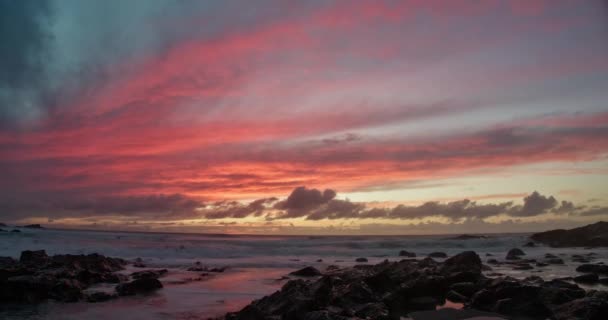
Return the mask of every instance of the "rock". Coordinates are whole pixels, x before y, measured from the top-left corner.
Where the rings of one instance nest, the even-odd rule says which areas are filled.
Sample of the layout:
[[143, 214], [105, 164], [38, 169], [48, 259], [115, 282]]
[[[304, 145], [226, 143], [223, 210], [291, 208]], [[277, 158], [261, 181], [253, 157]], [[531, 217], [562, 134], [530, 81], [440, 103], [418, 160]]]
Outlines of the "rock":
[[485, 256], [487, 257], [492, 256], [494, 255], [490, 253], [486, 253]]
[[443, 252], [433, 252], [428, 254], [428, 257], [435, 258], [447, 258], [447, 254]]
[[448, 288], [466, 297], [471, 297], [473, 294], [479, 290], [479, 286], [472, 282], [463, 282], [459, 283], [455, 283], [453, 284]]
[[408, 257], [412, 258], [417, 256], [416, 255], [415, 253], [404, 250], [402, 250], [399, 252], [399, 256], [404, 257]]
[[10, 231], [13, 233], [21, 233], [21, 231], [17, 229], [14, 229]]
[[591, 296], [570, 301], [556, 307], [554, 311], [554, 318], [557, 320], [583, 319], [588, 320], [604, 320], [608, 311], [608, 299], [600, 297]]
[[548, 259], [558, 258], [559, 257], [550, 253], [546, 253], [548, 254], [545, 254], [545, 258]]
[[319, 262], [323, 262], [323, 259], [317, 259], [316, 262], [321, 263]]
[[26, 225], [22, 226], [22, 228], [37, 229], [45, 229], [39, 224], [28, 224], [30, 225]]
[[55, 283], [55, 278], [45, 275], [23, 275], [21, 276], [17, 276], [11, 277], [4, 281], [0, 287], [0, 301], [7, 302], [34, 303], [42, 302], [50, 297], [50, 292]]
[[363, 319], [367, 319], [390, 320], [389, 316], [388, 307], [383, 303], [379, 302], [377, 303], [369, 303], [365, 304], [357, 309], [354, 315]]
[[488, 237], [484, 235], [476, 235], [464, 234], [462, 235], [456, 236], [454, 237], [444, 238], [444, 240], [463, 240], [482, 239], [487, 239]]
[[498, 260], [491, 258], [493, 259], [488, 259], [487, 262], [489, 264], [497, 265], [500, 264]]
[[0, 223], [0, 227], [7, 227], [7, 225], [3, 223]]
[[467, 302], [468, 300], [468, 298], [461, 294], [455, 291], [451, 290], [446, 294], [446, 299], [453, 302]]
[[133, 295], [143, 293], [147, 293], [152, 292], [163, 287], [161, 283], [158, 279], [148, 278], [144, 278], [142, 279], [137, 279], [130, 282], [126, 283], [119, 284], [116, 288], [116, 292], [117, 292], [119, 296]]
[[59, 301], [64, 302], [76, 302], [82, 298], [82, 291], [83, 287], [81, 283], [77, 280], [73, 279], [58, 279], [51, 288], [49, 294], [49, 298]]
[[135, 272], [130, 275], [134, 279], [157, 279], [166, 274], [169, 271], [166, 269], [162, 269], [158, 270], [147, 270]]
[[320, 276], [321, 274], [321, 272], [315, 268], [311, 266], [309, 266], [293, 272], [290, 273], [290, 276], [291, 275], [303, 277], [309, 277]]
[[584, 289], [581, 288], [574, 284], [560, 280], [555, 279], [553, 280], [541, 283], [541, 290], [540, 294], [543, 300], [548, 305], [557, 305], [561, 304], [577, 299], [585, 297], [586, 293]]
[[534, 241], [546, 244], [553, 247], [603, 247], [608, 246], [608, 222], [599, 221], [600, 222], [582, 227], [568, 230], [561, 229], [533, 234], [530, 238]]
[[354, 261], [356, 262], [363, 263], [368, 262], [368, 259], [366, 258], [360, 257], [362, 258], [358, 258]]
[[65, 255], [55, 255], [50, 259], [52, 264], [57, 266], [58, 265], [79, 271], [84, 270], [97, 273], [108, 273], [118, 271], [123, 269], [126, 261], [116, 258], [106, 257], [102, 255], [94, 253], [95, 254], [83, 255], [73, 255], [69, 254]]
[[536, 246], [534, 242], [528, 242], [522, 246], [526, 247], [534, 247]]
[[117, 295], [116, 294], [112, 294], [105, 292], [94, 292], [85, 296], [86, 301], [88, 302], [95, 303], [108, 301], [117, 297]]
[[45, 265], [49, 260], [49, 258], [45, 251], [46, 250], [39, 250], [33, 251], [27, 250], [22, 252], [21, 251], [20, 262], [21, 263], [25, 265], [33, 265], [38, 266]]
[[597, 274], [589, 273], [590, 274], [586, 274], [574, 277], [573, 280], [578, 283], [583, 283], [588, 284], [597, 283], [599, 280], [599, 278]]
[[445, 272], [466, 272], [481, 273], [482, 265], [480, 257], [476, 253], [472, 251], [465, 251], [445, 260], [443, 264], [442, 270]]
[[560, 258], [554, 258], [550, 259], [546, 259], [544, 263], [557, 265], [562, 265], [564, 264], [564, 260]]
[[598, 280], [598, 284], [599, 282], [600, 284], [608, 286], [608, 278], [601, 278]]
[[585, 264], [578, 266], [576, 269], [577, 272], [586, 273], [607, 274], [608, 274], [608, 265], [592, 264]]
[[415, 311], [424, 310], [435, 310], [437, 305], [439, 305], [439, 301], [436, 297], [428, 296], [421, 296], [423, 297], [418, 297], [412, 298], [406, 301], [405, 303], [410, 310], [417, 310]]
[[522, 251], [523, 250], [517, 248], [513, 248], [507, 252], [507, 254], [505, 258], [507, 260], [518, 260], [522, 258], [520, 257], [526, 254]]
[[36, 251], [22, 251], [19, 262], [12, 259], [1, 259], [0, 276], [0, 302], [38, 303], [48, 299], [52, 299], [63, 302], [74, 302], [83, 299], [82, 290], [92, 284], [103, 282], [119, 282], [121, 276], [112, 272], [122, 269], [125, 260], [106, 257], [98, 254], [82, 255], [57, 255], [49, 257], [43, 249]]
[[208, 272], [218, 273], [222, 273], [229, 268], [227, 267], [223, 266], [225, 267], [215, 267], [208, 270]]

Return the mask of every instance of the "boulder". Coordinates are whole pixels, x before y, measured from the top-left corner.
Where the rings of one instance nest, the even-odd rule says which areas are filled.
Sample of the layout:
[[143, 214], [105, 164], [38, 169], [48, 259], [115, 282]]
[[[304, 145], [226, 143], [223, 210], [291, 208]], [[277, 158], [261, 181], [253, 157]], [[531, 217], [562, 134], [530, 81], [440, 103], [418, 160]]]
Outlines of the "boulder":
[[405, 250], [401, 250], [399, 253], [399, 256], [403, 257], [407, 257], [411, 258], [416, 257], [416, 254], [414, 252], [410, 252]]
[[608, 265], [592, 264], [583, 264], [579, 266], [576, 269], [577, 272], [586, 273], [607, 274], [608, 274]]
[[145, 270], [132, 273], [131, 276], [134, 279], [157, 279], [166, 274], [169, 271], [166, 269], [160, 269], [158, 270]]
[[466, 272], [481, 273], [482, 265], [480, 257], [473, 251], [466, 251], [456, 255], [445, 260], [442, 267], [442, 272]]
[[518, 260], [522, 258], [520, 257], [526, 254], [521, 250], [522, 249], [517, 248], [513, 248], [507, 252], [505, 259], [508, 260]]
[[483, 239], [487, 239], [488, 237], [484, 235], [476, 235], [464, 234], [458, 236], [446, 238], [443, 240], [464, 240]]
[[46, 250], [39, 250], [33, 251], [27, 250], [22, 252], [21, 251], [20, 262], [21, 264], [33, 266], [41, 266], [46, 264], [49, 260], [49, 258], [45, 251]]
[[43, 229], [43, 227], [39, 224], [30, 224], [28, 225], [21, 226], [24, 228], [35, 229]]
[[130, 282], [120, 284], [116, 287], [116, 291], [119, 296], [123, 296], [139, 294], [152, 292], [157, 290], [163, 287], [161, 282], [157, 279], [149, 278], [144, 278], [142, 279], [137, 279]]
[[315, 268], [311, 266], [307, 266], [309, 267], [306, 267], [290, 273], [290, 275], [298, 276], [303, 277], [309, 277], [320, 276], [321, 274], [321, 272]]
[[359, 257], [361, 258], [357, 258], [355, 261], [355, 262], [362, 263], [368, 262], [368, 259], [363, 257]]
[[447, 258], [447, 254], [443, 252], [433, 252], [428, 254], [428, 257], [435, 258]]
[[578, 283], [590, 284], [597, 283], [599, 280], [599, 278], [597, 274], [589, 273], [587, 274], [586, 274], [574, 277], [573, 280]]

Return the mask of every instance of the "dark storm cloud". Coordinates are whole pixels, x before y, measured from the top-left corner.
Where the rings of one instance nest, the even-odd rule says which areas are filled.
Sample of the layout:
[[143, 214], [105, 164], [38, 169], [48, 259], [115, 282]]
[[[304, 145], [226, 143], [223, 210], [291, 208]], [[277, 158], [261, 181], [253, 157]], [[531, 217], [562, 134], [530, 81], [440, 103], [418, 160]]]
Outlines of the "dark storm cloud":
[[252, 202], [248, 205], [236, 202], [222, 202], [206, 210], [205, 217], [209, 219], [234, 218], [243, 218], [251, 216], [265, 216], [267, 220], [276, 220], [294, 218], [304, 218], [308, 220], [363, 219], [386, 219], [407, 220], [437, 217], [445, 218], [453, 222], [469, 219], [483, 220], [491, 217], [504, 216], [519, 218], [539, 216], [550, 213], [561, 215], [580, 216], [603, 215], [608, 213], [606, 208], [598, 207], [588, 208], [584, 206], [577, 206], [568, 200], [559, 202], [552, 196], [545, 196], [535, 191], [523, 199], [523, 205], [516, 205], [512, 202], [491, 203], [483, 204], [467, 199], [444, 203], [432, 201], [416, 206], [398, 205], [391, 208], [374, 208], [365, 203], [357, 203], [347, 200], [335, 199], [336, 194], [334, 190], [328, 189], [323, 192], [317, 189], [309, 189], [305, 187], [295, 188], [285, 201], [276, 202], [276, 198], [260, 199]]
[[306, 215], [311, 211], [328, 202], [335, 198], [336, 194], [335, 190], [327, 189], [322, 192], [316, 189], [309, 189], [303, 186], [294, 189], [286, 200], [279, 202], [275, 205], [275, 209], [280, 209], [285, 210], [285, 215], [280, 218], [294, 218]]
[[4, 197], [0, 205], [0, 217], [4, 219], [13, 220], [24, 216], [33, 217], [63, 218], [68, 217], [81, 217], [105, 215], [116, 215], [141, 218], [148, 217], [163, 219], [189, 218], [200, 217], [199, 210], [205, 207], [204, 202], [179, 194], [166, 195], [162, 194], [153, 194], [140, 196], [109, 196], [93, 198], [85, 198], [81, 197], [69, 198], [61, 196], [41, 198], [14, 198]]
[[245, 205], [236, 201], [228, 201], [218, 202], [212, 205], [208, 210], [203, 213], [206, 218], [211, 219], [236, 218], [244, 218], [250, 216], [259, 216], [265, 213], [268, 208], [278, 200], [277, 198], [263, 198], [251, 202]]
[[37, 108], [45, 94], [45, 80], [47, 76], [45, 66], [48, 61], [48, 45], [51, 38], [48, 27], [53, 16], [52, 8], [48, 0], [0, 0], [0, 127], [17, 118], [28, 117], [33, 113], [37, 112]]
[[524, 198], [524, 205], [515, 207], [510, 211], [510, 215], [523, 217], [534, 216], [539, 215], [545, 213], [554, 208], [558, 205], [558, 201], [552, 196], [547, 197], [542, 195], [535, 191], [535, 192]]

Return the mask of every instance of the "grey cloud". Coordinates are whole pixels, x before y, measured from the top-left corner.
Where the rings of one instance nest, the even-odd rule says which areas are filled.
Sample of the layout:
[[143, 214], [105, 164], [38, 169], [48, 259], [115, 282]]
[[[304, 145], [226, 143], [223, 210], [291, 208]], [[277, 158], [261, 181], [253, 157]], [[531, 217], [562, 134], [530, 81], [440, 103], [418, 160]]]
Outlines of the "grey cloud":
[[250, 216], [259, 216], [265, 213], [278, 199], [273, 197], [274, 198], [265, 198], [256, 200], [246, 205], [236, 201], [229, 201], [216, 203], [205, 211], [203, 214], [205, 218], [210, 219], [237, 218], [244, 218]]
[[303, 186], [294, 189], [286, 200], [279, 202], [275, 205], [275, 209], [280, 209], [285, 210], [285, 214], [280, 218], [294, 218], [307, 215], [311, 211], [316, 209], [320, 206], [329, 202], [335, 198], [336, 194], [335, 190], [327, 189], [322, 192], [316, 189], [309, 189]]
[[400, 205], [392, 209], [387, 217], [397, 219], [416, 219], [434, 216], [440, 216], [455, 220], [463, 218], [478, 218], [483, 219], [491, 216], [495, 216], [505, 212], [511, 207], [512, 203], [508, 202], [497, 204], [477, 204], [476, 202], [465, 199], [458, 201], [450, 202], [443, 204], [436, 202], [428, 202], [418, 206], [408, 206]]
[[540, 194], [536, 191], [524, 198], [524, 205], [514, 207], [509, 213], [510, 215], [523, 217], [539, 215], [545, 213], [554, 208], [558, 205], [558, 201], [552, 196], [546, 197]]
[[603, 216], [607, 218], [608, 218], [608, 207], [604, 207], [594, 206], [590, 208], [582, 211], [580, 213], [581, 216]]
[[198, 210], [205, 207], [204, 202], [179, 194], [166, 195], [162, 194], [153, 194], [138, 196], [111, 196], [73, 199], [67, 198], [56, 198], [50, 197], [42, 199], [25, 199], [5, 198], [0, 204], [0, 212], [3, 219], [18, 219], [26, 215], [30, 217], [46, 217], [53, 219], [67, 217], [83, 217], [101, 215], [113, 215], [167, 219], [188, 218], [201, 216]]
[[453, 222], [463, 221], [467, 219], [482, 220], [501, 215], [518, 218], [538, 216], [549, 213], [574, 216], [587, 216], [608, 214], [608, 208], [596, 207], [585, 210], [586, 206], [577, 206], [568, 200], [559, 202], [552, 196], [545, 196], [535, 191], [523, 199], [523, 205], [516, 205], [512, 202], [490, 203], [484, 204], [466, 199], [444, 203], [430, 201], [417, 206], [398, 205], [391, 208], [374, 208], [365, 203], [358, 203], [347, 200], [335, 199], [336, 194], [334, 190], [328, 189], [323, 192], [317, 189], [309, 189], [305, 187], [299, 187], [294, 189], [287, 199], [275, 203], [276, 198], [256, 200], [247, 205], [238, 203], [234, 203], [209, 208], [209, 212], [205, 216], [210, 219], [227, 218], [241, 218], [251, 216], [265, 216], [268, 221], [293, 218], [304, 218], [308, 220], [365, 219], [386, 219], [409, 220], [436, 217], [446, 218]]
[[47, 28], [53, 17], [53, 11], [49, 2], [44, 0], [37, 1], [31, 0], [14, 1], [8, 0], [0, 0], [0, 127], [12, 121], [23, 117], [27, 118], [38, 112], [37, 107], [45, 95], [45, 80], [47, 76], [45, 67], [48, 57], [48, 44], [51, 38]]

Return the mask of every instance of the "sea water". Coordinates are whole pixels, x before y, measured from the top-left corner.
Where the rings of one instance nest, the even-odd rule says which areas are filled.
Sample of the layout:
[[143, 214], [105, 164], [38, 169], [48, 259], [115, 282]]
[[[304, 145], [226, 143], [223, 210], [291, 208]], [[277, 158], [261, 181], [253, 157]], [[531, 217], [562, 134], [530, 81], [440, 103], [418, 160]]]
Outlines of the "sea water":
[[[371, 263], [400, 260], [399, 251], [404, 250], [416, 253], [418, 257], [424, 257], [431, 252], [442, 251], [450, 256], [466, 250], [476, 251], [484, 261], [490, 258], [503, 260], [508, 249], [520, 247], [528, 241], [529, 234], [497, 234], [478, 239], [456, 240], [441, 235], [423, 236], [271, 236], [117, 232], [40, 229], [21, 229], [21, 233], [0, 233], [0, 255], [18, 258], [22, 250], [46, 250], [47, 254], [86, 254], [95, 253], [132, 260], [140, 258], [148, 268], [169, 268], [169, 274], [161, 279], [165, 288], [151, 295], [121, 298], [103, 303], [73, 303], [69, 304], [49, 302], [32, 307], [17, 306], [13, 307], [1, 306], [0, 315], [1, 319], [113, 319], [207, 319], [238, 310], [252, 301], [278, 290], [286, 281], [285, 275], [298, 268], [312, 265], [323, 271], [328, 265], [353, 266], [356, 258], [365, 257]], [[566, 264], [516, 271], [509, 266], [493, 266], [491, 273], [500, 273], [518, 278], [536, 275], [546, 280], [576, 275], [575, 269], [579, 264], [571, 261], [571, 255], [594, 252], [597, 256], [594, 262], [608, 263], [608, 249], [552, 248], [538, 246], [524, 249], [526, 257], [541, 260], [546, 253], [552, 253], [562, 258]], [[186, 270], [197, 262], [210, 267], [229, 267], [225, 272], [211, 274], [198, 281], [191, 281], [201, 274]], [[129, 266], [123, 273], [142, 270]], [[606, 289], [603, 285], [586, 288]], [[100, 286], [94, 290], [112, 290]]]

